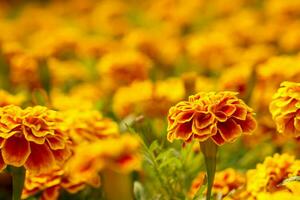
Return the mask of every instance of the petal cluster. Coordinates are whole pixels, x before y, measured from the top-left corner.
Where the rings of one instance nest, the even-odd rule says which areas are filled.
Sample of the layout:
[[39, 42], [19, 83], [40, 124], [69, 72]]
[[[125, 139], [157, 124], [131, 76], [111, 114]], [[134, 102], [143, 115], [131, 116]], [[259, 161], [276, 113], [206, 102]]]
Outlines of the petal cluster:
[[1, 169], [5, 168], [8, 165], [19, 167], [24, 166], [27, 171], [38, 174], [39, 173], [46, 172], [58, 165], [62, 165], [66, 159], [70, 156], [69, 144], [68, 137], [57, 127], [61, 120], [56, 112], [41, 106], [30, 107], [23, 109], [17, 106], [10, 105], [0, 108], [0, 129]]
[[284, 180], [291, 176], [297, 175], [300, 171], [300, 164], [299, 160], [296, 160], [293, 156], [286, 154], [278, 155], [280, 154], [276, 154], [272, 157], [267, 157], [263, 163], [256, 166], [256, 169], [250, 170], [247, 173], [247, 189], [251, 194], [252, 196], [256, 196], [262, 192], [270, 192], [270, 193], [282, 190], [284, 188], [281, 185]]
[[270, 105], [270, 111], [275, 122], [277, 127], [278, 132], [296, 137], [300, 136], [300, 83], [288, 82], [283, 82], [277, 92], [273, 97], [273, 99]]
[[256, 129], [256, 121], [253, 116], [254, 115], [253, 110], [244, 103], [241, 99], [237, 98], [237, 93], [231, 92], [211, 92], [205, 93], [201, 92], [197, 94], [190, 96], [188, 101], [182, 101], [170, 108], [168, 116], [168, 140], [172, 141], [175, 139], [182, 139], [187, 142], [195, 139], [200, 141], [204, 141], [210, 138], [218, 145], [221, 145], [227, 142], [233, 142], [242, 134], [250, 134]]
[[118, 137], [110, 138], [103, 140], [99, 140], [88, 144], [84, 144], [80, 145], [75, 148], [74, 154], [71, 158], [66, 164], [66, 175], [76, 182], [86, 182], [93, 185], [94, 181], [99, 179], [98, 173], [103, 170], [108, 169], [113, 170], [120, 173], [128, 173], [134, 170], [139, 170], [141, 166], [141, 159], [139, 151], [140, 145], [140, 141], [137, 137], [127, 134], [123, 134]]

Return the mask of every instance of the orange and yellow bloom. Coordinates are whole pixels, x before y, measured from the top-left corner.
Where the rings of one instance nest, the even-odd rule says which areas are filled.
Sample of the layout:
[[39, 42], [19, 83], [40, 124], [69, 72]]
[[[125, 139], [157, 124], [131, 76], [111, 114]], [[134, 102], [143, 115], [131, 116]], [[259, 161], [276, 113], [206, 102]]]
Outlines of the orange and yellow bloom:
[[253, 110], [249, 107], [241, 100], [236, 97], [237, 93], [231, 92], [221, 92], [217, 93], [213, 92], [207, 93], [200, 93], [190, 96], [188, 101], [182, 101], [170, 108], [168, 118], [168, 140], [172, 141], [175, 139], [182, 139], [185, 141], [190, 141], [193, 139], [204, 141], [210, 138], [218, 145], [222, 145], [226, 142], [232, 142], [238, 138], [242, 134], [249, 134], [253, 132], [256, 127], [256, 121], [253, 116], [254, 115]]
[[49, 171], [58, 165], [62, 165], [66, 159], [70, 156], [68, 137], [59, 129], [57, 124], [61, 120], [56, 112], [41, 106], [29, 107], [25, 109], [12, 105], [3, 107], [0, 110], [0, 128], [1, 150], [1, 169], [4, 169], [8, 165], [19, 167], [23, 166], [30, 172], [36, 174]]
[[270, 110], [273, 118], [276, 124], [278, 132], [296, 137], [300, 136], [300, 83], [288, 82], [283, 82], [277, 92], [273, 97], [273, 99], [270, 105]]

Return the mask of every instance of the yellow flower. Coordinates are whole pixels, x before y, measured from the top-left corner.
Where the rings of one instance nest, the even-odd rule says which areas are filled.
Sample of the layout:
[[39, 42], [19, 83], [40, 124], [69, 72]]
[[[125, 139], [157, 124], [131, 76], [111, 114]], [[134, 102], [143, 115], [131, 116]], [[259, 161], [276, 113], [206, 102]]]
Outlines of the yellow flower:
[[[183, 82], [179, 79], [175, 78], [170, 78], [165, 80], [154, 83], [150, 81], [145, 81], [135, 82], [128, 86], [120, 87], [116, 92], [113, 98], [113, 109], [117, 116], [121, 117], [125, 117], [131, 114], [144, 114], [151, 117], [159, 117], [163, 116], [168, 113], [168, 108], [174, 103], [182, 99], [185, 93], [184, 88]], [[169, 90], [171, 86], [173, 89]]]
[[67, 83], [69, 82], [66, 82], [71, 80], [75, 82], [76, 81], [82, 81], [88, 78], [88, 72], [83, 64], [79, 62], [74, 60], [68, 61], [62, 61], [58, 59], [52, 58], [48, 60], [48, 63], [49, 71], [51, 75], [51, 81], [54, 86], [59, 86]]
[[298, 200], [299, 198], [299, 196], [291, 193], [287, 191], [280, 191], [273, 193], [269, 193], [263, 192], [258, 194], [256, 199], [259, 200], [264, 200], [268, 199], [277, 200]]
[[219, 84], [219, 88], [222, 90], [227, 90], [231, 91], [238, 92], [241, 97], [245, 97], [246, 94], [249, 86], [249, 80], [251, 77], [252, 65], [248, 63], [240, 63], [228, 69], [222, 73], [220, 79]]
[[[34, 56], [28, 54], [22, 53], [13, 56], [9, 58], [8, 63], [9, 61], [10, 71], [10, 79], [13, 84], [20, 86], [26, 86], [30, 88], [31, 89], [38, 88], [41, 86], [39, 74], [38, 61]], [[27, 75], [30, 74], [30, 76]]]
[[219, 70], [228, 65], [232, 65], [232, 64], [236, 63], [238, 56], [239, 52], [236, 48], [233, 43], [226, 35], [219, 33], [215, 33], [211, 34], [205, 34], [192, 36], [187, 42], [186, 46], [188, 53], [197, 63], [201, 67], [204, 69]]
[[285, 134], [291, 135], [294, 137], [300, 136], [300, 83], [288, 82], [283, 82], [277, 92], [273, 97], [273, 99], [270, 105], [270, 111], [275, 122], [277, 127], [278, 132]]
[[74, 156], [70, 159], [66, 165], [66, 175], [71, 177], [72, 180], [82, 182], [93, 183], [95, 179], [99, 179], [98, 173], [105, 169], [109, 169], [117, 172], [126, 174], [134, 170], [139, 170], [141, 166], [141, 159], [139, 151], [140, 143], [139, 138], [128, 134], [123, 134], [113, 138], [108, 138], [104, 140], [98, 140], [91, 143], [88, 143], [77, 146], [74, 151]]
[[[227, 168], [229, 169], [226, 169], [216, 173], [215, 179], [213, 184], [212, 193], [218, 195], [219, 193], [223, 197], [224, 197], [230, 193], [231, 191], [236, 190], [241, 187], [245, 184], [245, 176], [231, 168]], [[205, 173], [201, 172], [193, 182], [190, 190], [189, 195], [192, 199], [194, 197], [196, 193], [204, 183], [204, 181]]]
[[[71, 177], [66, 175], [66, 171], [62, 168], [56, 168], [46, 173], [38, 174], [32, 174], [28, 172], [26, 173], [26, 177], [24, 186], [22, 194], [22, 199], [26, 199], [41, 192], [41, 200], [55, 200], [59, 198], [60, 192], [63, 189], [73, 194], [78, 192], [83, 189], [84, 189], [87, 183], [85, 182], [72, 179]], [[95, 179], [90, 181], [89, 184], [94, 187], [98, 187], [100, 184], [100, 180], [95, 174]]]
[[25, 99], [23, 95], [21, 94], [13, 95], [4, 90], [0, 90], [0, 107], [3, 107], [9, 105], [15, 105], [19, 106], [23, 103]]
[[175, 139], [182, 139], [187, 142], [193, 139], [199, 140], [201, 142], [211, 138], [216, 144], [221, 145], [227, 142], [233, 142], [242, 134], [249, 134], [253, 132], [256, 127], [256, 122], [253, 116], [253, 111], [241, 100], [236, 97], [237, 93], [231, 92], [221, 92], [217, 93], [213, 92], [205, 93], [200, 93], [190, 96], [188, 101], [182, 101], [170, 108], [168, 118], [168, 140], [172, 141]]
[[66, 159], [70, 156], [69, 144], [67, 136], [58, 128], [58, 124], [61, 120], [56, 112], [41, 106], [29, 107], [23, 110], [16, 106], [11, 105], [0, 108], [1, 117], [0, 118], [1, 164], [1, 169], [5, 168], [8, 165], [19, 167], [24, 166], [26, 170], [34, 174], [46, 172], [54, 168], [55, 166], [62, 165]]
[[95, 111], [86, 111], [74, 110], [70, 110], [63, 113], [64, 118], [63, 127], [62, 129], [67, 133], [72, 141], [72, 144], [77, 145], [81, 144], [85, 142], [92, 142], [101, 139], [105, 139], [109, 137], [113, 137], [118, 135], [119, 133], [118, 127], [117, 123], [108, 118], [104, 118], [99, 112]]
[[286, 154], [278, 155], [280, 154], [276, 154], [272, 157], [267, 157], [263, 163], [256, 166], [256, 169], [250, 170], [247, 173], [247, 189], [253, 196], [257, 196], [261, 192], [273, 192], [277, 191], [282, 190], [282, 186], [281, 188], [280, 185], [284, 180], [296, 172], [295, 171], [294, 165], [299, 166], [299, 162], [295, 160], [293, 156]]
[[151, 62], [148, 57], [136, 51], [128, 50], [122, 51], [115, 51], [107, 54], [102, 57], [97, 67], [100, 75], [104, 80], [108, 81], [113, 85], [110, 87], [114, 88], [121, 85], [126, 85], [131, 83], [136, 80], [143, 80], [147, 79], [149, 74], [149, 70], [152, 66]]

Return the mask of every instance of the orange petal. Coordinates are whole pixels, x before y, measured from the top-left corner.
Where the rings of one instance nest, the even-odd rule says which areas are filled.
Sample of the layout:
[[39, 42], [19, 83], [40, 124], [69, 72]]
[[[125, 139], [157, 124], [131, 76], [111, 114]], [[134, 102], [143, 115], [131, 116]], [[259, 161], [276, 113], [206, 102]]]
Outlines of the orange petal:
[[244, 134], [249, 134], [253, 132], [256, 128], [257, 127], [257, 123], [254, 117], [250, 114], [249, 113], [244, 121], [240, 120], [236, 120], [236, 122], [240, 125], [242, 129]]
[[225, 141], [232, 141], [238, 137], [242, 132], [242, 129], [234, 120], [230, 119], [225, 122], [219, 122], [217, 125], [217, 126], [219, 130], [220, 134]]
[[65, 142], [61, 137], [57, 136], [50, 136], [48, 137], [47, 137], [46, 141], [48, 142], [49, 146], [52, 150], [64, 149], [65, 147]]
[[213, 123], [214, 119], [214, 116], [210, 113], [206, 114], [207, 115], [203, 114], [200, 114], [195, 117], [194, 120], [193, 126], [195, 130], [203, 129], [204, 128]]
[[215, 112], [216, 119], [221, 122], [225, 122], [227, 120], [227, 116], [224, 112], [220, 111], [216, 111], [218, 112]]
[[192, 122], [187, 122], [189, 123], [179, 124], [178, 125], [178, 126], [175, 131], [175, 134], [176, 138], [180, 138], [184, 140], [187, 140], [192, 134]]
[[176, 117], [176, 121], [179, 123], [185, 123], [191, 121], [194, 115], [194, 112], [192, 111], [188, 112], [183, 112], [179, 113]]
[[236, 118], [237, 119], [241, 120], [245, 120], [247, 115], [247, 109], [245, 107], [237, 105], [236, 108], [236, 110], [232, 116]]
[[236, 106], [232, 105], [224, 105], [224, 107], [223, 105], [221, 109], [218, 109], [227, 115], [227, 116], [231, 116], [236, 110]]
[[2, 153], [3, 159], [6, 164], [12, 165], [18, 167], [22, 167], [28, 158], [31, 152], [30, 145], [29, 147], [29, 143], [22, 135], [21, 137], [13, 136], [6, 140], [4, 144], [2, 149]]
[[53, 155], [56, 161], [59, 165], [62, 165], [71, 155], [71, 151], [69, 147], [64, 148], [66, 149], [56, 150], [52, 150]]
[[45, 173], [51, 170], [55, 167], [55, 159], [49, 147], [45, 144], [39, 145], [31, 142], [30, 145], [31, 149], [31, 153], [25, 164], [25, 168], [30, 172], [34, 174]]
[[222, 137], [219, 132], [215, 135], [213, 136], [212, 137], [212, 138], [217, 145], [221, 145], [225, 143], [225, 141]]
[[59, 192], [60, 188], [59, 186], [53, 186], [55, 187], [51, 187], [44, 190], [41, 197], [41, 200], [57, 200], [59, 196]]

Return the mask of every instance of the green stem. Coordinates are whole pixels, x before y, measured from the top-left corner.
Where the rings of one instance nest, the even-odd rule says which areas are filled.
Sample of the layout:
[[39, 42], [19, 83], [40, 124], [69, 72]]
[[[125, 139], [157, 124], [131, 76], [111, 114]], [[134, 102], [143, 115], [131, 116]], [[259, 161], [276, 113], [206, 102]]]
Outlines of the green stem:
[[207, 174], [207, 189], [206, 200], [210, 200], [213, 185], [216, 169], [216, 159], [218, 146], [211, 140], [213, 139], [209, 139], [201, 143], [200, 141], [200, 144], [201, 150], [204, 156]]
[[22, 191], [24, 186], [25, 176], [25, 172], [26, 172], [25, 168], [21, 167], [17, 168], [18, 167], [11, 167], [10, 170], [11, 176], [12, 174], [13, 190], [13, 195], [12, 200], [21, 200]]

